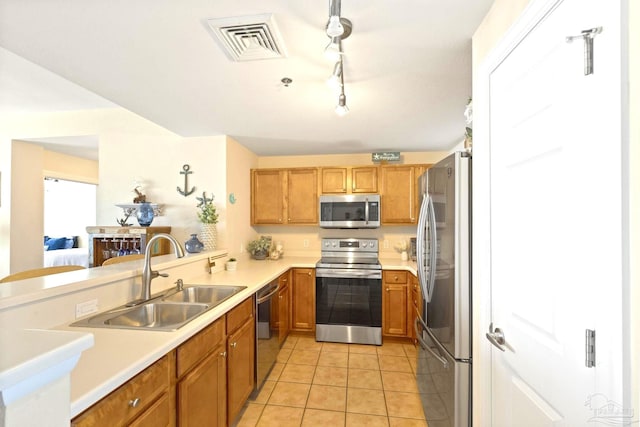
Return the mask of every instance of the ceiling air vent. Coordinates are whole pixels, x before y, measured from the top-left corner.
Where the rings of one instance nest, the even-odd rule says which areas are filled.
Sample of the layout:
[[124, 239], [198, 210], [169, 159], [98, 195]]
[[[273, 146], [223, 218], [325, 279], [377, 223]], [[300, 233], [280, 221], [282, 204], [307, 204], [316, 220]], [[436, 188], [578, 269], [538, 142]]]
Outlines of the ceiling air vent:
[[286, 57], [286, 53], [283, 42], [272, 14], [210, 19], [206, 21], [226, 53], [233, 61], [246, 61]]

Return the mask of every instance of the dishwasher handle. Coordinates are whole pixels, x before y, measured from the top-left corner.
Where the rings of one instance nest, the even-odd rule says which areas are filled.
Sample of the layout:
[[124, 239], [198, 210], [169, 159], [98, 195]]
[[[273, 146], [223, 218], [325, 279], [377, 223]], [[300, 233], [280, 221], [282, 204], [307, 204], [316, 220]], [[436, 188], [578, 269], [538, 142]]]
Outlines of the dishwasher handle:
[[268, 300], [276, 294], [280, 289], [279, 282], [273, 289], [273, 290], [266, 295], [257, 298], [257, 304], [261, 304], [266, 301]]

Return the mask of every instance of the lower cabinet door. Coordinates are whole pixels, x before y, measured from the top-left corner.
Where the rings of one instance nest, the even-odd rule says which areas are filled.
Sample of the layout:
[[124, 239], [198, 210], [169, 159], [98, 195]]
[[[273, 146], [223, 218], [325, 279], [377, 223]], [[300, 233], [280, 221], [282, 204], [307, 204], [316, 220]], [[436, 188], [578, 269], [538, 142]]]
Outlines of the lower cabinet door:
[[228, 377], [228, 416], [229, 424], [232, 425], [234, 420], [241, 410], [245, 402], [254, 389], [255, 385], [255, 322], [253, 320], [248, 321], [227, 339], [228, 365], [227, 373]]
[[184, 377], [177, 385], [177, 401], [178, 423], [179, 427], [220, 426], [226, 426], [226, 350], [224, 346], [219, 346], [210, 354], [195, 368]]

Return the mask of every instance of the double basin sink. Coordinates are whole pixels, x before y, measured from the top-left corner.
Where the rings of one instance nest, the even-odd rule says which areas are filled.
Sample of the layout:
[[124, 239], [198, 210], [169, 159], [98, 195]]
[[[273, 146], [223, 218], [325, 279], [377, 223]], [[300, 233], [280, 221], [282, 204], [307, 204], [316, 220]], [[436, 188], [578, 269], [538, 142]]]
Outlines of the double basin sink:
[[181, 289], [173, 289], [160, 295], [156, 295], [149, 300], [134, 306], [127, 305], [115, 308], [99, 314], [74, 322], [71, 326], [108, 328], [154, 330], [171, 331], [176, 330], [198, 316], [215, 307], [229, 298], [246, 288], [246, 286], [216, 285], [204, 286], [186, 286]]

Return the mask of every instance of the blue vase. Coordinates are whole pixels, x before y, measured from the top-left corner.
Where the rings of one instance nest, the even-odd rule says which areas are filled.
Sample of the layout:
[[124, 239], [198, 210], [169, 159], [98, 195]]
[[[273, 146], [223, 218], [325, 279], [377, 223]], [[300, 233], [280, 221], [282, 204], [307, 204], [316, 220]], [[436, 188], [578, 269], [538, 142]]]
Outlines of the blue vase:
[[149, 203], [140, 203], [142, 204], [138, 207], [136, 215], [139, 225], [145, 227], [150, 226], [154, 218], [154, 211], [152, 207]]
[[191, 238], [185, 242], [185, 248], [187, 252], [192, 253], [197, 253], [201, 252], [204, 248], [204, 244], [197, 238], [197, 234], [191, 234]]

